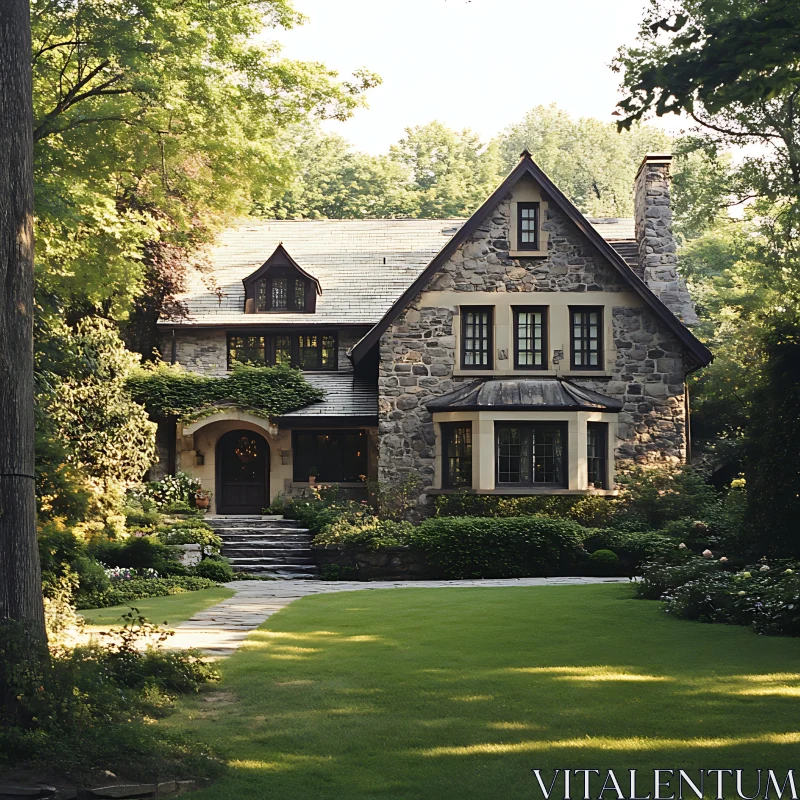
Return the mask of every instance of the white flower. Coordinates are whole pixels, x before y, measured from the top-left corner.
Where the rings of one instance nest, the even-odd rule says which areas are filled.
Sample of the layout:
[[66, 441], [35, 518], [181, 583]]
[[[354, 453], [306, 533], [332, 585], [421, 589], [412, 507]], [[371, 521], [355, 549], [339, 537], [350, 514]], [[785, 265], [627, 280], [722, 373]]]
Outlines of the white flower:
[[707, 549], [702, 552], [702, 556], [705, 558], [712, 558], [713, 556], [713, 552], [708, 549]]
[[724, 557], [724, 556], [720, 558], [719, 561], [724, 563], [728, 561], [727, 557]]
[[770, 570], [769, 566], [765, 564], [761, 566], [759, 571], [762, 572], [766, 572]]
[[686, 549], [686, 544], [684, 543], [680, 543], [678, 546], [679, 549]]
[[746, 594], [747, 593], [743, 590], [740, 590], [737, 594], [740, 596], [745, 596]]

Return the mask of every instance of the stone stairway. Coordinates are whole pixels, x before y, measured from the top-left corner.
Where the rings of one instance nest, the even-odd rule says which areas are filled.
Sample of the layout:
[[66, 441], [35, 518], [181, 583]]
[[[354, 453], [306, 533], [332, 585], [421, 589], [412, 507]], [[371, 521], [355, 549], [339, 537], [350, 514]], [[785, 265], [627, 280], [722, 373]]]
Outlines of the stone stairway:
[[208, 516], [205, 520], [223, 540], [222, 555], [229, 559], [234, 571], [296, 579], [317, 577], [317, 571], [310, 546], [313, 535], [298, 522], [278, 516], [237, 516]]

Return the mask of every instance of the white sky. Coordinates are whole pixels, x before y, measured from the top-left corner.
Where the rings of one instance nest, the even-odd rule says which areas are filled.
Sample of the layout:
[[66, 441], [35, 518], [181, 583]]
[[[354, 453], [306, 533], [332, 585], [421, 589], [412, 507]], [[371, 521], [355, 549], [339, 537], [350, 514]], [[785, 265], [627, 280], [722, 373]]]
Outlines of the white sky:
[[[608, 66], [620, 44], [632, 43], [647, 0], [421, 0], [295, 0], [295, 8], [310, 18], [304, 26], [277, 35], [287, 57], [322, 62], [344, 76], [363, 66], [381, 75], [384, 84], [368, 93], [369, 106], [344, 123], [328, 122], [325, 127], [346, 137], [359, 149], [380, 154], [401, 137], [406, 126], [424, 124], [436, 119], [455, 129], [468, 127], [479, 133], [485, 141], [511, 123], [516, 122], [534, 105], [555, 103], [574, 116], [590, 116], [609, 121], [618, 98], [619, 77]], [[655, 123], [675, 132], [680, 126], [675, 118]]]

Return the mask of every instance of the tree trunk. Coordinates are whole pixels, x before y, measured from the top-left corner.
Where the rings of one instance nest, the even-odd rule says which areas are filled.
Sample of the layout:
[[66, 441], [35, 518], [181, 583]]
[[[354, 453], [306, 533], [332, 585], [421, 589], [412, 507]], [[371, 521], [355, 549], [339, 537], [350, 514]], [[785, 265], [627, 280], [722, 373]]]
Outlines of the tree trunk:
[[0, 15], [0, 618], [21, 621], [32, 634], [45, 638], [43, 603], [35, 517], [33, 358], [33, 269], [34, 253], [33, 230], [33, 174], [30, 0], [3, 0]]

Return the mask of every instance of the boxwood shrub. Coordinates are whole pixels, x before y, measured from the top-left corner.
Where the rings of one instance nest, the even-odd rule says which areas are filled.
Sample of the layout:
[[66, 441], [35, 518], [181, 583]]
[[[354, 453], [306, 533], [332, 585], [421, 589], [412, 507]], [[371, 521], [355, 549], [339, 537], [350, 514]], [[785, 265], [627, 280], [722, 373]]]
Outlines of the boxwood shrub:
[[410, 543], [426, 554], [429, 564], [439, 575], [449, 578], [484, 578], [563, 575], [578, 571], [585, 557], [581, 544], [583, 529], [574, 521], [541, 516], [525, 516], [506, 518], [458, 517], [444, 517], [425, 520], [409, 534]]
[[107, 588], [99, 591], [78, 594], [75, 600], [76, 607], [80, 609], [101, 608], [124, 604], [133, 601], [150, 597], [166, 596], [215, 587], [216, 581], [201, 577], [176, 576], [168, 578], [152, 578], [134, 579], [116, 582]]

